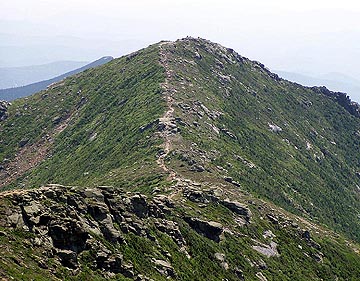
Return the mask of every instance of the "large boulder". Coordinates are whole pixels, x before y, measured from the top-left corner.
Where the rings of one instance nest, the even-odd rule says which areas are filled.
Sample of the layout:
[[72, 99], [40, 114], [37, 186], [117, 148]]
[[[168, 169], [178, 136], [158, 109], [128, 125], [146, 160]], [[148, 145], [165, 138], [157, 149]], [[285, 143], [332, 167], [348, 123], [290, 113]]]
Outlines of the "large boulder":
[[230, 210], [239, 215], [244, 216], [247, 221], [249, 222], [251, 217], [251, 212], [249, 208], [244, 204], [240, 203], [236, 201], [231, 201], [227, 199], [220, 201], [221, 204]]
[[210, 221], [206, 221], [195, 218], [186, 217], [184, 219], [195, 231], [211, 240], [212, 240], [216, 242], [220, 242], [220, 236], [223, 232], [223, 228], [221, 224], [217, 222]]
[[132, 212], [137, 216], [140, 218], [144, 218], [148, 216], [149, 209], [148, 205], [146, 201], [146, 196], [137, 194], [130, 198]]

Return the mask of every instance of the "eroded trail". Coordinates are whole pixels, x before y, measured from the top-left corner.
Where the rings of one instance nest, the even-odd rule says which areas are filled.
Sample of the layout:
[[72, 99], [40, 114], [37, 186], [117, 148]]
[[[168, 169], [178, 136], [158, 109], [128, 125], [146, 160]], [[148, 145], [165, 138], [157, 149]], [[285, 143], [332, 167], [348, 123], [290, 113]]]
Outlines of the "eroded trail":
[[168, 180], [176, 180], [176, 173], [166, 165], [165, 160], [169, 154], [172, 148], [172, 140], [174, 133], [174, 126], [176, 129], [174, 114], [174, 110], [173, 105], [174, 101], [173, 94], [175, 90], [171, 87], [170, 82], [172, 76], [172, 72], [169, 67], [167, 54], [164, 46], [172, 42], [164, 42], [159, 45], [160, 51], [160, 64], [164, 67], [166, 75], [165, 80], [161, 85], [164, 91], [163, 94], [167, 105], [167, 109], [163, 116], [159, 118], [159, 122], [163, 127], [159, 135], [164, 139], [164, 143], [162, 145], [163, 149], [163, 153], [157, 158], [157, 163], [162, 170], [169, 174]]

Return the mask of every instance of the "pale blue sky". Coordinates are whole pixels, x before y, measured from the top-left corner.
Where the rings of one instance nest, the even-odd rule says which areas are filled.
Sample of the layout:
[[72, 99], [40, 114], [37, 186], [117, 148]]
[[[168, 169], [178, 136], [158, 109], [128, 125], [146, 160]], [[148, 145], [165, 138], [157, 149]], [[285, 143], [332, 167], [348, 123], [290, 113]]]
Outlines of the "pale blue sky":
[[232, 48], [244, 56], [263, 62], [271, 69], [314, 74], [324, 74], [330, 72], [340, 72], [360, 80], [360, 5], [358, 1], [348, 0], [337, 1], [309, 0], [296, 1], [274, 0], [237, 0], [220, 1], [204, 0], [193, 1], [187, 0], [170, 1], [166, 0], [133, 0], [129, 1], [91, 0], [72, 0], [56, 1], [34, 0], [1, 0], [0, 17], [0, 66], [38, 64], [56, 60], [93, 60], [104, 55], [120, 56], [131, 51], [165, 39], [174, 40], [188, 35], [206, 38]]

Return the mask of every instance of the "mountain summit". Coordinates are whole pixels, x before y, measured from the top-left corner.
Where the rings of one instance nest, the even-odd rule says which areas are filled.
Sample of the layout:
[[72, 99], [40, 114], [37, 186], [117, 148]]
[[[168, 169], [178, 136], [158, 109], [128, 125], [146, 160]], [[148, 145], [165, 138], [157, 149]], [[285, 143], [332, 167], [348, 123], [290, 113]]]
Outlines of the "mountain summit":
[[0, 104], [0, 188], [4, 190], [0, 195], [0, 244], [4, 253], [0, 259], [0, 276], [18, 278], [84, 279], [157, 280], [173, 279], [178, 280], [347, 280], [360, 278], [360, 200], [360, 169], [359, 165], [360, 123], [359, 105], [350, 101], [346, 94], [333, 92], [321, 87], [305, 87], [282, 79], [260, 63], [248, 59], [227, 48], [207, 40], [188, 37], [174, 42], [164, 41], [63, 80], [30, 97]]

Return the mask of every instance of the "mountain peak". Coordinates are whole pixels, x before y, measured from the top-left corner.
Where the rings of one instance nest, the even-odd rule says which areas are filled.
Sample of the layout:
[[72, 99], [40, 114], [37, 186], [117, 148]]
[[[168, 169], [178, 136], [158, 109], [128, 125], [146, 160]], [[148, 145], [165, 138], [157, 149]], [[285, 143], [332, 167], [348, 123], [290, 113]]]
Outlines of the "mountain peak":
[[[31, 245], [30, 254], [15, 264], [31, 263], [28, 275], [36, 276], [38, 270], [51, 277], [66, 279], [73, 275], [77, 278], [130, 278], [139, 280], [194, 279], [232, 280], [261, 278], [278, 279], [298, 278], [308, 280], [359, 277], [359, 180], [358, 156], [360, 121], [323, 89], [313, 89], [281, 79], [260, 63], [251, 61], [230, 49], [204, 39], [187, 37], [174, 42], [164, 41], [63, 80], [28, 98], [15, 100], [11, 105], [6, 105], [6, 118], [0, 122], [0, 187], [7, 191], [0, 194], [0, 230], [5, 232], [0, 237], [8, 245], [5, 257], [0, 259], [4, 274], [19, 274], [24, 267], [15, 265], [10, 252], [21, 251]], [[38, 255], [46, 261], [45, 265], [36, 260]]]

